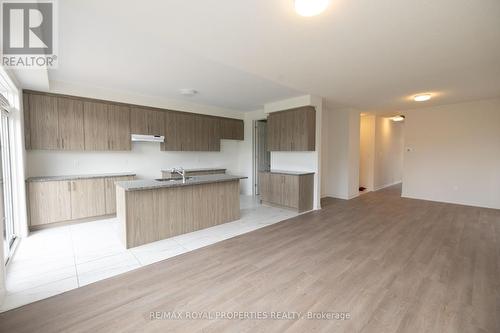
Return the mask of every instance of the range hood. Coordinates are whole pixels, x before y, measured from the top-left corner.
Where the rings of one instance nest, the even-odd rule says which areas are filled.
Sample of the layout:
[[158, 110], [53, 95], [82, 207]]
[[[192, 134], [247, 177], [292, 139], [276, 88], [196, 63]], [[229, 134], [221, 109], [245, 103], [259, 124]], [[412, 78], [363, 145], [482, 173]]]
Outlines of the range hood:
[[165, 141], [165, 137], [164, 136], [152, 135], [146, 135], [136, 134], [132, 134], [131, 137], [132, 142], [157, 142], [162, 143]]

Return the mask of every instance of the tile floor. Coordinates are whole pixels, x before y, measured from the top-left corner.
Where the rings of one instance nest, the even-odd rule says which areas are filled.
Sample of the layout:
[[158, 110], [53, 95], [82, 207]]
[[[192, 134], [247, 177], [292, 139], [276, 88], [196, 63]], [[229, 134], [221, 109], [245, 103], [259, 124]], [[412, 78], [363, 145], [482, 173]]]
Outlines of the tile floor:
[[118, 222], [115, 218], [52, 228], [34, 232], [27, 238], [21, 241], [12, 260], [8, 265], [6, 274], [7, 294], [0, 308], [1, 312], [82, 286], [150, 264], [224, 240], [296, 216], [294, 212], [277, 208], [261, 206], [255, 198], [250, 196], [241, 196], [241, 219], [236, 221], [164, 240], [127, 250], [121, 244], [118, 231]]

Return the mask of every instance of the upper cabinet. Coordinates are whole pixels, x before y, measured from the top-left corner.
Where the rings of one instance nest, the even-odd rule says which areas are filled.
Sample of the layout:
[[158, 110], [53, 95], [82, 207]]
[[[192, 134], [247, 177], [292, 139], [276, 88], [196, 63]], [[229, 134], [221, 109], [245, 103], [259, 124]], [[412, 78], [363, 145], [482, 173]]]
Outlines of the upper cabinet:
[[91, 151], [108, 150], [131, 150], [130, 113], [129, 107], [125, 106], [105, 103], [86, 101], [84, 104], [84, 121], [85, 143], [85, 150]]
[[178, 127], [179, 121], [179, 115], [182, 113], [177, 112], [173, 112], [167, 111], [165, 114], [165, 122], [164, 126], [165, 130], [164, 137], [165, 135], [165, 141], [160, 146], [162, 151], [182, 151], [181, 136], [180, 138], [181, 131]]
[[131, 145], [130, 112], [130, 108], [126, 106], [121, 105], [117, 105], [109, 104], [108, 107], [108, 121], [109, 127], [108, 131], [109, 145], [109, 150], [131, 150]]
[[89, 151], [108, 150], [109, 146], [108, 133], [108, 105], [104, 103], [92, 102], [84, 102], [84, 122], [85, 144], [85, 150]]
[[315, 151], [316, 115], [314, 107], [309, 106], [289, 110], [270, 113], [267, 121], [268, 127], [267, 135], [268, 151]]
[[57, 100], [55, 97], [42, 95], [29, 95], [30, 116], [29, 119], [30, 123], [31, 141], [31, 149], [41, 149], [54, 150], [60, 148], [59, 139]]
[[220, 121], [217, 117], [181, 112], [168, 111], [165, 116], [165, 141], [161, 146], [161, 150], [166, 151], [220, 151], [220, 141], [221, 137], [220, 128]]
[[165, 121], [165, 112], [160, 110], [156, 110], [148, 108], [136, 107], [131, 107], [131, 130], [132, 134], [155, 135], [164, 135], [165, 129], [164, 125]]
[[220, 124], [221, 130], [221, 138], [224, 139], [240, 140], [244, 140], [244, 124], [243, 120], [234, 119], [226, 118], [221, 118]]
[[60, 142], [60, 148], [67, 150], [84, 150], [84, 124], [83, 103], [79, 100], [67, 98], [57, 98], [57, 105], [59, 124], [58, 123]]
[[220, 151], [220, 139], [244, 140], [244, 128], [242, 120], [144, 107], [114, 102], [31, 91], [24, 91], [23, 98], [26, 149], [93, 151], [131, 150], [131, 134], [158, 135], [165, 136], [165, 142], [161, 144], [161, 151]]
[[25, 117], [25, 130], [30, 133], [25, 135], [26, 143], [27, 148], [34, 149], [57, 150], [83, 150], [84, 146], [83, 115], [83, 103], [79, 100], [68, 98], [57, 98], [53, 96], [30, 94], [24, 96], [24, 108], [30, 110]]

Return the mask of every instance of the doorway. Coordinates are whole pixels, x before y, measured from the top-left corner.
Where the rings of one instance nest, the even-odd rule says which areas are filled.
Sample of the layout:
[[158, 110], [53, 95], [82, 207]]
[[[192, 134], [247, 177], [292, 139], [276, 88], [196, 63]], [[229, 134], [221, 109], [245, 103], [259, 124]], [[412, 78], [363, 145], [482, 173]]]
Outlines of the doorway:
[[254, 133], [254, 174], [253, 178], [254, 182], [254, 195], [260, 195], [258, 176], [260, 171], [265, 171], [270, 170], [271, 164], [270, 152], [267, 149], [267, 120], [255, 120]]
[[404, 144], [404, 117], [396, 115], [389, 114], [366, 113], [368, 114], [361, 114], [360, 121], [359, 191], [360, 194], [372, 191], [376, 191], [387, 187], [402, 183]]
[[375, 153], [376, 127], [376, 119], [375, 115], [361, 114], [360, 119], [360, 148], [359, 171], [359, 193], [361, 194], [369, 192], [374, 190]]

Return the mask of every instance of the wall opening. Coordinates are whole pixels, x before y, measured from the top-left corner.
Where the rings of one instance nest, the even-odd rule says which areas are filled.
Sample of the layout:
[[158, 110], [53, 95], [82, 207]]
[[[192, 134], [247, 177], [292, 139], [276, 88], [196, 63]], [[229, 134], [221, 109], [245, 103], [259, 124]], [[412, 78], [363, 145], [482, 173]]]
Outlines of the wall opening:
[[270, 170], [271, 166], [271, 155], [267, 148], [267, 120], [255, 120], [254, 133], [254, 175], [253, 179], [254, 185], [254, 195], [260, 195], [258, 180], [258, 175], [260, 171], [266, 171]]
[[368, 114], [364, 113], [360, 115], [360, 133], [359, 188], [360, 194], [378, 190], [402, 183], [402, 177], [404, 146], [404, 121], [397, 122], [392, 120], [391, 116], [375, 114]]

